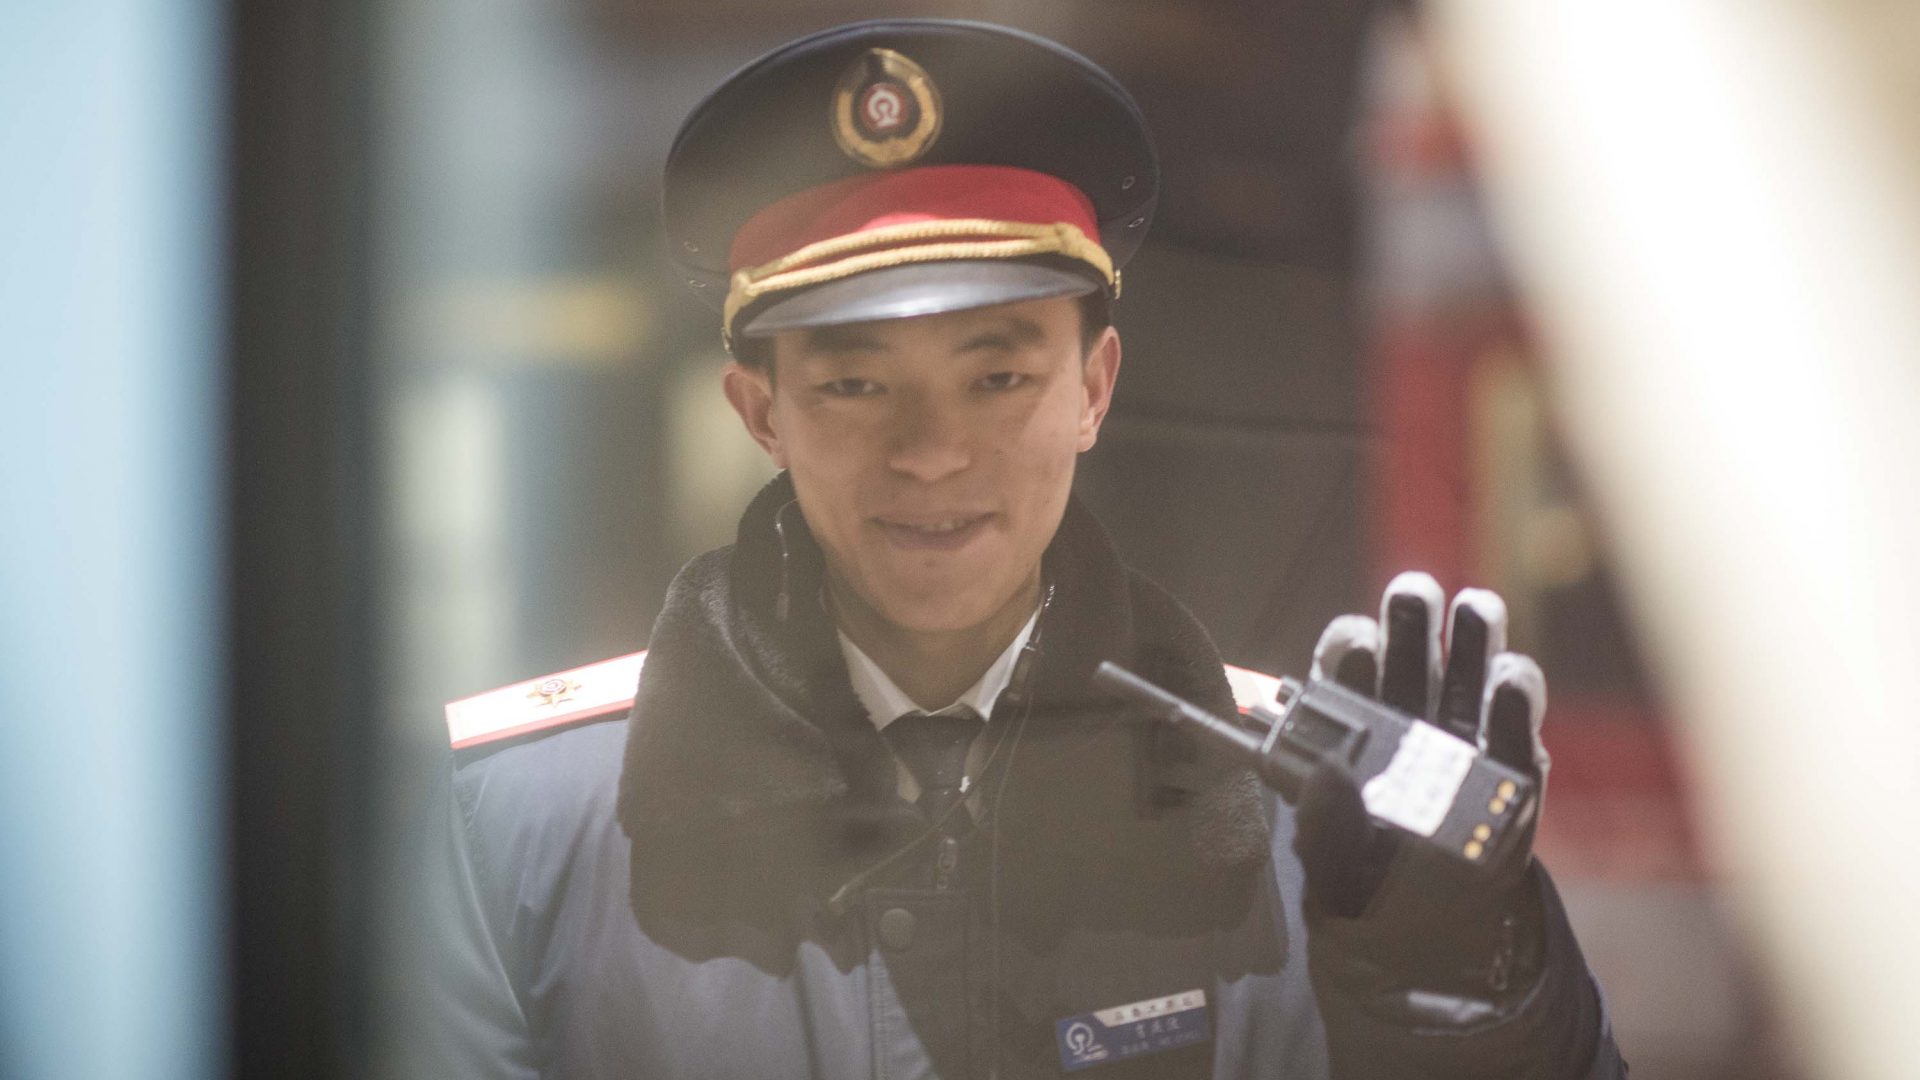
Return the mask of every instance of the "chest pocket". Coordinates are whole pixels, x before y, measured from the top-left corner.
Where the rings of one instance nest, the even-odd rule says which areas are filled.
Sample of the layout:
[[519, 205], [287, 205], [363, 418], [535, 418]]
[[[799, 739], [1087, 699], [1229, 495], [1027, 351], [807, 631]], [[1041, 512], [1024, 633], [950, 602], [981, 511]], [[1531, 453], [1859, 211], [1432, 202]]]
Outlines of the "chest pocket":
[[1213, 1000], [1222, 971], [1221, 953], [1236, 946], [1213, 932], [1190, 937], [1158, 937], [1131, 932], [1072, 929], [1038, 950], [1009, 937], [1001, 941], [999, 1002], [991, 992], [995, 971], [991, 931], [970, 907], [967, 890], [875, 889], [867, 890], [861, 910], [867, 940], [870, 1019], [876, 1075], [884, 1080], [933, 1077], [1014, 1080], [1072, 1075], [1092, 1080], [1182, 1080], [1213, 1075]]
[[865, 893], [862, 915], [870, 948], [868, 960], [871, 1019], [877, 1078], [888, 1080], [927, 1077], [971, 1077], [985, 1074], [974, 1070], [978, 1021], [988, 1020], [976, 996], [987, 984], [986, 972], [976, 972], [972, 946], [976, 936], [969, 922], [969, 896], [964, 890], [874, 888]]

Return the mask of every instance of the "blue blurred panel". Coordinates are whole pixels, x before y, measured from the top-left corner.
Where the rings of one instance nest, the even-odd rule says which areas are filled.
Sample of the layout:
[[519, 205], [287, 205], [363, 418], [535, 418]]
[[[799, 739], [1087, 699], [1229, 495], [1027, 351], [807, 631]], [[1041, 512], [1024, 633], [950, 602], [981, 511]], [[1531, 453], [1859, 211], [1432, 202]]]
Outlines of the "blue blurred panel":
[[218, 10], [206, 0], [17, 0], [0, 4], [0, 1076], [21, 1080], [219, 1077], [223, 1069], [219, 524], [220, 156], [221, 119]]

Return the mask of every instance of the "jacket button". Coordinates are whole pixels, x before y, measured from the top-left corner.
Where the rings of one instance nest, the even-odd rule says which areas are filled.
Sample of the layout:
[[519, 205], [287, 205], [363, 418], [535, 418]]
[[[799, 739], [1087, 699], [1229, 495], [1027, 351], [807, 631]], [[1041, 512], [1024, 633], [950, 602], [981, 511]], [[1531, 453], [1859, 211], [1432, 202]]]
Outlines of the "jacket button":
[[896, 951], [903, 951], [911, 947], [917, 924], [914, 915], [904, 908], [892, 908], [881, 914], [878, 920], [878, 932], [880, 940], [886, 948]]

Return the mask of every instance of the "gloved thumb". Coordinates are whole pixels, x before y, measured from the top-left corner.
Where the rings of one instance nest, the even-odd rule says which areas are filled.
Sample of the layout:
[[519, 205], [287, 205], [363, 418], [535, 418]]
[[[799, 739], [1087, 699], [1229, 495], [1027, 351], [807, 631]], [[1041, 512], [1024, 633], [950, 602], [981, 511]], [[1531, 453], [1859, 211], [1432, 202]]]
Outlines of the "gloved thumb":
[[1297, 829], [1293, 845], [1306, 873], [1306, 904], [1320, 913], [1341, 918], [1359, 918], [1379, 888], [1397, 848], [1397, 837], [1372, 822], [1354, 777], [1340, 761], [1321, 761], [1304, 785], [1296, 812]]

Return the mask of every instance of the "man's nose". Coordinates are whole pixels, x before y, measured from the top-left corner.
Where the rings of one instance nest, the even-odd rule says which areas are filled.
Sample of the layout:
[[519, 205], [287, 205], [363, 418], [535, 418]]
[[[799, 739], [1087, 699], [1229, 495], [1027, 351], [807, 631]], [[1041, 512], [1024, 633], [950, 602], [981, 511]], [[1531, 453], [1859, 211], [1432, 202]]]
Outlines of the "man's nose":
[[907, 397], [896, 414], [889, 449], [888, 467], [922, 482], [933, 482], [966, 469], [971, 463], [973, 454], [971, 434], [960, 410], [925, 397]]

